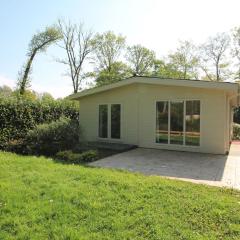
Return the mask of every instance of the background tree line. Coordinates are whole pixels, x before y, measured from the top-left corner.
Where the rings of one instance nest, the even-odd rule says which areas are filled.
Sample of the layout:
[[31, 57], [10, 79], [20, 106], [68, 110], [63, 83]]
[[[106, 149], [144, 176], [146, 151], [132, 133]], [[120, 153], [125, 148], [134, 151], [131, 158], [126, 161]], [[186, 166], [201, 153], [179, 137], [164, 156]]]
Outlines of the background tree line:
[[[48, 27], [41, 32], [36, 33], [31, 40], [27, 52], [27, 59], [19, 74], [15, 93], [19, 95], [30, 94], [28, 90], [31, 84], [31, 74], [33, 62], [36, 56], [47, 49], [52, 44], [57, 44], [60, 48], [64, 50], [65, 57], [56, 57], [56, 61], [66, 66], [68, 76], [72, 83], [74, 94], [86, 86], [98, 86], [115, 82], [133, 76], [154, 76], [164, 78], [199, 79], [214, 81], [235, 80], [240, 80], [240, 27], [236, 27], [227, 33], [219, 33], [208, 38], [205, 43], [197, 45], [190, 41], [179, 41], [176, 50], [161, 58], [157, 57], [155, 52], [139, 44], [128, 46], [125, 37], [119, 34], [109, 31], [102, 33], [97, 33], [85, 28], [83, 23], [78, 24], [63, 20], [58, 20], [58, 22], [52, 26]], [[1, 92], [8, 89], [2, 87]]]
[[[118, 35], [111, 31], [95, 34], [88, 30], [84, 30], [83, 24], [75, 25], [70, 22], [58, 21], [58, 28], [63, 38], [63, 47], [65, 50], [67, 58], [58, 61], [68, 66], [68, 71], [73, 83], [74, 92], [77, 92], [85, 84], [88, 79], [91, 79], [94, 85], [98, 86], [115, 82], [133, 76], [154, 76], [164, 78], [199, 79], [214, 81], [235, 80], [240, 79], [240, 27], [234, 29], [227, 33], [219, 33], [214, 36], [208, 38], [204, 44], [197, 45], [190, 41], [180, 41], [177, 46], [176, 50], [161, 58], [157, 58], [154, 51], [139, 44], [128, 46], [126, 42], [126, 38], [120, 34]], [[85, 66], [89, 67], [90, 64], [92, 67], [92, 71], [86, 71]]]

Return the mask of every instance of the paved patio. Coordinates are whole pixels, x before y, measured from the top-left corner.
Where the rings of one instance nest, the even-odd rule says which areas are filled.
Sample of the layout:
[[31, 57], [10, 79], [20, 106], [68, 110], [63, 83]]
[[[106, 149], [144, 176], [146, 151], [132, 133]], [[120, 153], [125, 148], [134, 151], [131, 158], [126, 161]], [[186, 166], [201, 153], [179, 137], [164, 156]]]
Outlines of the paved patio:
[[139, 148], [105, 158], [92, 163], [89, 165], [100, 167], [124, 169], [135, 172], [140, 172], [149, 175], [157, 175], [189, 181], [196, 183], [200, 183], [218, 186], [225, 186], [240, 189], [240, 143], [232, 143], [229, 155], [221, 155], [207, 154], [184, 152], [150, 149]]

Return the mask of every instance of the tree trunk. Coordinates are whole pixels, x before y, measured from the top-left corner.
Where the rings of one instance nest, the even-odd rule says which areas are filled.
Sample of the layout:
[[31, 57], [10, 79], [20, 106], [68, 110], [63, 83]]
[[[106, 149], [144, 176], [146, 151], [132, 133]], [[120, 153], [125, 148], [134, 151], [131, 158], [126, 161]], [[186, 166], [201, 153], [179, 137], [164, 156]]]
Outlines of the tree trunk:
[[240, 65], [239, 67], [238, 76], [238, 80], [240, 80]]
[[219, 75], [218, 64], [216, 67], [216, 80], [219, 81]]
[[36, 54], [37, 50], [35, 50], [31, 55], [27, 63], [26, 68], [24, 72], [24, 73], [21, 83], [19, 92], [22, 96], [25, 93], [27, 81], [28, 81], [28, 77], [31, 67], [33, 60]]

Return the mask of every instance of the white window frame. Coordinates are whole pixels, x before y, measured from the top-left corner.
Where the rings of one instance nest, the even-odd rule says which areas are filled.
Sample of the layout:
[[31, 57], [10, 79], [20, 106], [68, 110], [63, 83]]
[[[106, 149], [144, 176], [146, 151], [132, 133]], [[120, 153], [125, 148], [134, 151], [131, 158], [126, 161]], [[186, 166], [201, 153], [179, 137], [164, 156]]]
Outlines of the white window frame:
[[[200, 99], [192, 99], [188, 98], [186, 99], [159, 99], [155, 100], [155, 107], [154, 105], [155, 113], [155, 117], [154, 115], [155, 120], [154, 129], [154, 137], [155, 141], [154, 141], [156, 145], [164, 146], [183, 147], [198, 149], [199, 148], [202, 146], [202, 130], [201, 132], [202, 119], [201, 115], [202, 109], [202, 100]], [[200, 139], [199, 144], [198, 146], [186, 145], [186, 138], [185, 140], [186, 134], [186, 118], [185, 120], [186, 114], [186, 102], [189, 101], [200, 101]], [[183, 144], [171, 144], [170, 141], [170, 128], [171, 118], [170, 120], [171, 114], [171, 102], [181, 102], [179, 101], [183, 101], [184, 108], [183, 111]], [[156, 140], [156, 121], [157, 111], [156, 106], [157, 102], [168, 102], [168, 143], [157, 143]]]
[[[106, 141], [110, 141], [112, 142], [116, 141], [117, 142], [122, 141], [122, 118], [123, 120], [122, 115], [123, 111], [122, 108], [122, 104], [117, 102], [113, 102], [111, 103], [102, 103], [98, 104], [98, 109], [97, 113], [98, 117], [97, 125], [98, 123], [97, 132], [98, 140]], [[111, 138], [111, 105], [115, 105], [116, 104], [120, 105], [120, 138]], [[107, 138], [103, 138], [99, 136], [99, 109], [100, 105], [107, 105], [108, 121], [108, 127], [107, 125], [108, 130], [108, 134]]]

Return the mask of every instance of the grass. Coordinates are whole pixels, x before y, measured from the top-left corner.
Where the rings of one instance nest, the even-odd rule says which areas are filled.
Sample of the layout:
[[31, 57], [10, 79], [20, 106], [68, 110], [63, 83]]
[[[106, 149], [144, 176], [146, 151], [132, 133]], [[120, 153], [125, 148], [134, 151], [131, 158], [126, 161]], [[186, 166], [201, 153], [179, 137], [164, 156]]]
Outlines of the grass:
[[105, 239], [120, 239], [162, 239], [166, 240], [179, 239], [225, 239], [240, 239], [240, 192], [232, 190], [206, 186], [156, 177], [150, 177], [116, 170], [92, 168], [74, 165], [64, 165], [43, 157], [26, 157], [8, 153], [0, 152], [0, 239], [85, 239]]

